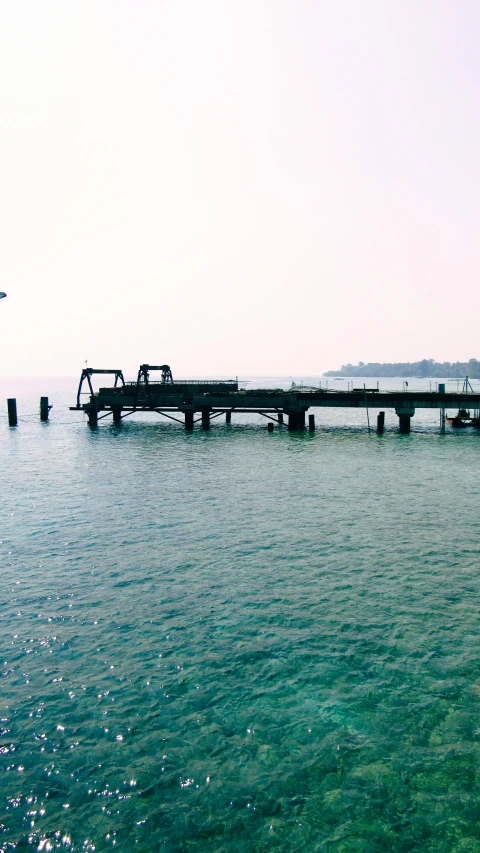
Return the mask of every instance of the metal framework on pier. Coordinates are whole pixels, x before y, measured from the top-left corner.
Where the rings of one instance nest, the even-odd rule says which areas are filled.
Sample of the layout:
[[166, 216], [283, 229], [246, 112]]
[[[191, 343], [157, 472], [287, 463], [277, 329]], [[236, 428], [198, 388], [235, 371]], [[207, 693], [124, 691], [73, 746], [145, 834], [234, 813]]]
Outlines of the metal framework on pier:
[[91, 396], [94, 396], [94, 392], [91, 380], [92, 375], [97, 374], [110, 374], [115, 376], [114, 387], [115, 389], [120, 381], [124, 387], [125, 382], [122, 370], [112, 369], [95, 369], [86, 367], [82, 370], [77, 395], [77, 408], [81, 407], [80, 397], [82, 393], [82, 387], [85, 380], [87, 381]]
[[139, 369], [137, 378], [137, 382], [135, 396], [135, 407], [136, 409], [139, 393], [143, 387], [146, 392], [150, 408], [154, 408], [152, 401], [150, 385], [150, 373], [153, 371], [161, 371], [161, 384], [173, 384], [173, 376], [170, 366], [165, 364], [164, 365], [156, 366], [146, 364], [142, 364]]

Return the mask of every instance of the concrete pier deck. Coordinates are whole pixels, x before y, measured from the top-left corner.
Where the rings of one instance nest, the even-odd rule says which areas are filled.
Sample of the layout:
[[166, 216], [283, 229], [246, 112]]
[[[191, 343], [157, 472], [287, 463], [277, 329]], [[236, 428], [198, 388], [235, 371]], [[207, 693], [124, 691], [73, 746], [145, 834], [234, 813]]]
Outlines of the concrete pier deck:
[[[87, 413], [90, 425], [95, 426], [98, 420], [111, 414], [117, 425], [125, 417], [141, 411], [153, 411], [183, 423], [186, 429], [193, 429], [198, 422], [207, 430], [212, 419], [224, 414], [229, 423], [234, 412], [257, 413], [281, 424], [286, 416], [289, 429], [303, 429], [306, 425], [306, 414], [310, 408], [361, 408], [371, 410], [394, 409], [398, 417], [400, 432], [409, 432], [411, 419], [417, 409], [437, 409], [444, 414], [446, 407], [453, 410], [466, 409], [476, 412], [480, 409], [480, 394], [436, 391], [380, 391], [372, 389], [355, 389], [349, 391], [293, 388], [287, 391], [280, 389], [239, 389], [237, 381], [169, 381], [153, 382], [149, 380], [149, 370], [157, 369], [142, 364], [137, 382], [124, 383], [122, 371], [99, 371], [88, 369], [88, 382], [91, 392], [86, 403], [80, 401], [83, 378], [80, 383], [76, 406], [70, 409]], [[115, 374], [115, 382], [120, 373], [123, 383], [93, 391], [90, 378], [96, 372]], [[383, 418], [378, 418], [379, 431], [383, 431]], [[309, 427], [314, 429], [314, 421], [310, 416]], [[480, 421], [473, 424], [480, 426]]]

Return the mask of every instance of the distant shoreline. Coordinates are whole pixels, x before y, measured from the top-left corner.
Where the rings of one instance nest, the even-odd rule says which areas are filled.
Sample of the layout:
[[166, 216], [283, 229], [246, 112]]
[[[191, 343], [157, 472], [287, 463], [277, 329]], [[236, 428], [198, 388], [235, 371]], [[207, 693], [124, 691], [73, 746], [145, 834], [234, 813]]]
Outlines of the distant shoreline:
[[480, 379], [480, 361], [471, 358], [468, 362], [437, 362], [432, 359], [425, 359], [419, 362], [393, 363], [365, 363], [361, 362], [357, 365], [348, 364], [343, 366], [338, 370], [326, 371], [323, 375], [327, 377], [343, 377], [347, 378], [360, 377], [385, 377], [406, 379], [411, 378], [421, 378], [462, 379], [466, 376], [472, 379]]

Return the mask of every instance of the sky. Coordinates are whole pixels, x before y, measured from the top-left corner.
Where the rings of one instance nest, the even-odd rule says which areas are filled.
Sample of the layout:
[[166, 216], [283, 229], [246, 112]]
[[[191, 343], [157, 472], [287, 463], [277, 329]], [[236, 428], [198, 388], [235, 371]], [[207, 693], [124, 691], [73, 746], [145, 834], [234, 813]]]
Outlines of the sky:
[[0, 0], [0, 288], [9, 295], [0, 302], [0, 376], [76, 376], [84, 365], [135, 372], [140, 363], [171, 364], [174, 376], [316, 375], [347, 362], [480, 359], [478, 338], [480, 251], [480, 3], [463, 0], [164, 0]]

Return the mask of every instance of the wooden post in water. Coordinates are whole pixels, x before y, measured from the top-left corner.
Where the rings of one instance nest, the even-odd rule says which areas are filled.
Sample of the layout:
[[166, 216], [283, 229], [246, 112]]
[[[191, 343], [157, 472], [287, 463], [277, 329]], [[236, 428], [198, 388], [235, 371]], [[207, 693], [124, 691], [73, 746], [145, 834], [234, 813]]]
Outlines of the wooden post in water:
[[378, 413], [377, 420], [377, 433], [382, 434], [384, 431], [385, 413], [386, 412], [382, 411]]
[[48, 401], [48, 397], [40, 397], [40, 421], [48, 421], [50, 408]]
[[201, 415], [202, 419], [202, 428], [207, 431], [210, 427], [210, 410], [208, 409], [202, 409]]
[[278, 420], [279, 424], [283, 424], [284, 422], [284, 416], [283, 412], [279, 412], [278, 415]]
[[231, 411], [229, 410], [230, 411], [226, 411], [226, 423], [231, 423]]
[[274, 428], [274, 426], [273, 422], [269, 421], [267, 425], [267, 428], [268, 432], [273, 432]]
[[310, 431], [314, 431], [315, 429], [315, 418], [314, 414], [309, 414], [308, 419], [309, 429]]
[[8, 398], [7, 401], [8, 418], [9, 426], [16, 426], [18, 421], [17, 418], [17, 407], [15, 398]]

